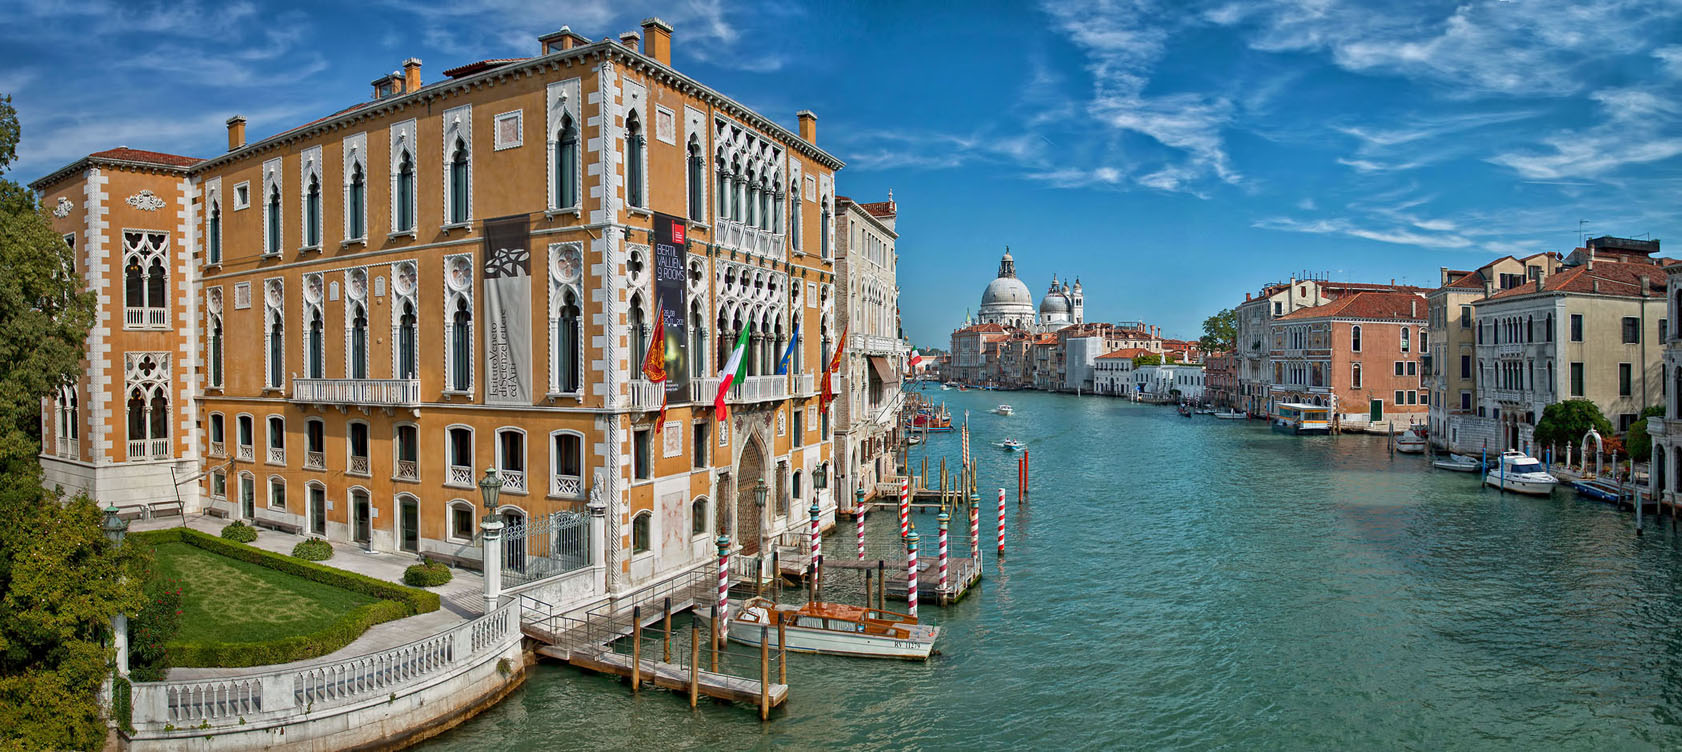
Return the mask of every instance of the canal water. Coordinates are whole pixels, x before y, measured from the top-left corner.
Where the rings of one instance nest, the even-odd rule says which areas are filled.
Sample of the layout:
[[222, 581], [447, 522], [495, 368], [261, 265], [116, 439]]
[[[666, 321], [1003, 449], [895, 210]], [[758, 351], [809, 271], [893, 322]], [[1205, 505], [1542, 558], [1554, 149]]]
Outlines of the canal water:
[[[1630, 514], [1559, 491], [1550, 500], [1499, 494], [1465, 474], [1431, 471], [1421, 457], [1389, 457], [1381, 436], [1292, 437], [1251, 422], [1179, 417], [1172, 409], [1102, 398], [1032, 393], [935, 391], [959, 418], [968, 409], [984, 487], [1013, 486], [1015, 456], [988, 444], [1010, 436], [1031, 449], [1033, 494], [1025, 509], [1010, 501], [1006, 555], [1001, 567], [989, 550], [981, 589], [955, 607], [922, 609], [944, 627], [940, 655], [926, 664], [791, 656], [789, 704], [763, 727], [751, 709], [706, 703], [693, 713], [681, 695], [651, 690], [635, 696], [614, 680], [544, 664], [505, 702], [424, 746], [432, 750], [623, 749], [936, 749], [1676, 749], [1682, 744], [1682, 542], [1667, 520], [1637, 539]], [[852, 538], [847, 525], [828, 543], [835, 556], [851, 556]], [[871, 535], [897, 537], [892, 513], [874, 515]], [[931, 440], [930, 457], [956, 456], [956, 437]], [[1011, 418], [988, 413], [1001, 400], [1017, 407]], [[933, 520], [918, 525], [932, 544]]]

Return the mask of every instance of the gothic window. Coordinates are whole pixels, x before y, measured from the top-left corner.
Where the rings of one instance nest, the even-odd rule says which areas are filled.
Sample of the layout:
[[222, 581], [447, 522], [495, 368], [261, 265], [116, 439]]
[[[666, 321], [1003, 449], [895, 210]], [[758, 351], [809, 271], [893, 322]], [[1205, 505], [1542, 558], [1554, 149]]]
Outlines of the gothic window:
[[705, 321], [699, 301], [692, 301], [690, 314], [689, 329], [692, 340], [690, 351], [693, 355], [690, 359], [691, 377], [698, 379], [704, 377], [706, 369]]
[[218, 264], [221, 260], [221, 213], [219, 201], [212, 203], [210, 211], [208, 237], [207, 261], [211, 264]]
[[305, 247], [318, 247], [321, 242], [321, 198], [320, 181], [313, 174], [310, 178], [305, 198]]
[[279, 186], [272, 186], [270, 192], [266, 212], [267, 235], [266, 239], [265, 252], [271, 254], [279, 254], [281, 247], [281, 198]]
[[355, 304], [352, 309], [352, 318], [350, 324], [350, 372], [348, 376], [355, 379], [368, 379], [368, 325], [365, 307], [360, 304]]
[[555, 208], [572, 208], [578, 205], [578, 193], [579, 137], [578, 130], [570, 115], [563, 115], [554, 153], [554, 165], [555, 184], [554, 188]]
[[703, 201], [704, 189], [704, 160], [698, 140], [692, 137], [688, 145], [687, 174], [688, 199], [689, 209], [688, 215], [690, 220], [697, 222], [704, 221]]
[[396, 183], [396, 232], [406, 232], [414, 229], [415, 201], [414, 161], [408, 151], [404, 150], [400, 155]]
[[[717, 207], [717, 216], [720, 221], [730, 218], [730, 182], [729, 171], [726, 170], [721, 157], [719, 165], [715, 169], [717, 189], [716, 203]], [[1678, 309], [1682, 311], [1682, 293], [1679, 293]], [[1682, 314], [1679, 314], [1679, 320], [1682, 320]]]
[[801, 216], [802, 212], [800, 193], [797, 186], [791, 185], [789, 196], [790, 218], [790, 234], [791, 246], [796, 250], [801, 250], [802, 226]]
[[647, 330], [646, 318], [643, 309], [642, 296], [639, 294], [632, 297], [630, 304], [629, 323], [631, 351], [633, 370], [640, 379], [640, 365], [647, 349], [647, 341], [650, 334]]
[[638, 115], [633, 111], [626, 118], [626, 152], [627, 158], [626, 173], [626, 200], [629, 205], [635, 207], [645, 207], [644, 185], [646, 168], [645, 159], [646, 140]]
[[309, 378], [316, 379], [324, 378], [324, 337], [322, 316], [320, 309], [313, 309], [309, 325], [307, 349], [308, 349], [308, 362], [307, 366]]
[[449, 167], [450, 199], [448, 222], [452, 224], [464, 223], [468, 221], [468, 150], [464, 141], [458, 137], [455, 143]]
[[223, 329], [222, 318], [219, 314], [215, 314], [210, 317], [209, 329], [210, 337], [210, 370], [209, 374], [210, 386], [219, 387], [223, 386]]
[[353, 240], [363, 238], [366, 234], [365, 221], [366, 181], [362, 165], [358, 163], [353, 165], [350, 183], [347, 194], [346, 208], [348, 225], [347, 239]]
[[450, 390], [465, 392], [471, 388], [471, 337], [472, 317], [465, 298], [458, 298], [452, 320], [450, 335], [450, 350], [452, 357], [450, 377]]
[[269, 363], [267, 387], [278, 389], [283, 387], [284, 381], [284, 330], [282, 318], [278, 312], [274, 312], [271, 317], [271, 322], [267, 333], [268, 337], [268, 347]]
[[408, 301], [404, 301], [398, 327], [398, 359], [397, 377], [405, 379], [415, 378], [417, 373], [417, 355], [416, 350], [418, 334], [414, 304]]
[[759, 183], [755, 171], [750, 168], [747, 173], [746, 184], [746, 203], [741, 218], [744, 223], [754, 226], [759, 225]]
[[831, 214], [830, 205], [827, 197], [823, 197], [820, 201], [820, 257], [826, 259], [830, 258], [830, 236]]
[[556, 361], [554, 365], [556, 376], [556, 387], [560, 393], [573, 393], [580, 390], [580, 368], [582, 357], [580, 342], [581, 317], [576, 297], [569, 288], [563, 295], [559, 314], [554, 321], [553, 341]]

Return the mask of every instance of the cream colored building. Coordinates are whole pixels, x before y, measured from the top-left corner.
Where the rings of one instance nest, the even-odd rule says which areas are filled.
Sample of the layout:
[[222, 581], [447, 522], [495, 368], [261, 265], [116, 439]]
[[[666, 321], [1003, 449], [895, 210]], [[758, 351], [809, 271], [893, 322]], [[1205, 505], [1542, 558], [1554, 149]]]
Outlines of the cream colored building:
[[858, 203], [844, 196], [837, 197], [836, 263], [838, 283], [847, 291], [841, 301], [839, 325], [847, 334], [846, 351], [841, 365], [836, 413], [835, 451], [842, 459], [837, 468], [841, 508], [851, 509], [861, 488], [872, 496], [878, 480], [898, 475], [894, 441], [897, 435], [902, 383], [909, 350], [899, 335], [896, 234], [897, 205], [891, 195], [883, 202]]

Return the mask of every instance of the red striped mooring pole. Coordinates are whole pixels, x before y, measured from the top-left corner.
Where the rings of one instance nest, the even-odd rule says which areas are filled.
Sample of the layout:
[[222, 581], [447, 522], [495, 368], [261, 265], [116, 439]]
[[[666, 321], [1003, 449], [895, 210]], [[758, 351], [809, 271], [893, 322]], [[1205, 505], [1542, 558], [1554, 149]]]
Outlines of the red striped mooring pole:
[[918, 612], [918, 582], [917, 578], [918, 570], [917, 554], [919, 536], [914, 532], [910, 532], [906, 538], [907, 554], [907, 599], [908, 607], [907, 614], [916, 619]]
[[902, 540], [910, 531], [910, 507], [911, 501], [909, 476], [904, 476], [901, 482], [899, 505]]
[[865, 512], [863, 505], [861, 504], [855, 508], [855, 516], [857, 532], [857, 556], [859, 561], [864, 561], [866, 557]]
[[948, 534], [950, 515], [946, 512], [942, 512], [937, 516], [938, 524], [938, 568], [940, 597], [945, 599], [949, 582], [948, 575]]
[[997, 551], [1000, 556], [1004, 555], [1005, 549], [1006, 514], [1005, 495], [1005, 488], [998, 488], [998, 495], [997, 541]]
[[718, 590], [717, 594], [718, 618], [715, 629], [719, 630], [720, 635], [727, 635], [729, 618], [728, 599], [728, 584], [729, 550], [730, 540], [728, 535], [721, 535], [717, 538], [718, 558]]
[[818, 581], [821, 559], [821, 539], [820, 520], [821, 510], [818, 503], [815, 499], [809, 509], [811, 519], [810, 534], [810, 553], [811, 567], [810, 574], [813, 594], [817, 594]]

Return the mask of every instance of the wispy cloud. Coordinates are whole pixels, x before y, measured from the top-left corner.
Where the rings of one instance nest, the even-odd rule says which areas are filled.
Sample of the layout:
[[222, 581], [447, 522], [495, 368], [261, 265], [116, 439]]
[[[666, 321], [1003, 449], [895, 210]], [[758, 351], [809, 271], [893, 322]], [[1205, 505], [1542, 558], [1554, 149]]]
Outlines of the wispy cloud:
[[1641, 88], [1620, 88], [1597, 91], [1590, 97], [1601, 105], [1596, 124], [1587, 128], [1562, 130], [1541, 139], [1541, 147], [1505, 151], [1489, 158], [1489, 162], [1512, 169], [1522, 177], [1537, 180], [1553, 180], [1603, 177], [1628, 165], [1652, 163], [1682, 154], [1682, 136], [1677, 127], [1682, 108], [1671, 95]]
[[1442, 249], [1459, 249], [1473, 247], [1474, 241], [1453, 232], [1420, 232], [1402, 227], [1379, 227], [1365, 226], [1344, 218], [1330, 218], [1303, 220], [1280, 216], [1260, 219], [1252, 223], [1253, 228], [1302, 233], [1340, 235], [1393, 244]]

